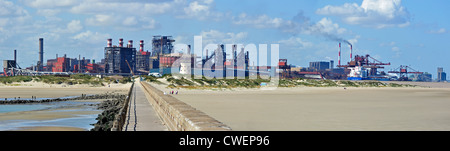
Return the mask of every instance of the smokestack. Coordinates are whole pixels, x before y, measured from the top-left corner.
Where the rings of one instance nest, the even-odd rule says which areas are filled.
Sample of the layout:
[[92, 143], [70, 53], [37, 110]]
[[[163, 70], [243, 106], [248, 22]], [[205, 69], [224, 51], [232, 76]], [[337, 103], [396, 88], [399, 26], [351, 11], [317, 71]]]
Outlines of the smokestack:
[[339, 67], [341, 64], [341, 43], [339, 43], [339, 50], [338, 63]]
[[112, 39], [107, 39], [107, 47], [112, 47]]
[[134, 47], [132, 46], [133, 44], [133, 40], [129, 40], [128, 43], [127, 47], [130, 48]]
[[123, 38], [120, 38], [119, 41], [119, 47], [123, 47]]
[[79, 55], [78, 62], [78, 72], [81, 73], [81, 57], [80, 56], [82, 55]]
[[138, 51], [143, 52], [144, 50], [144, 40], [140, 40], [140, 50]]
[[350, 45], [350, 61], [352, 61], [352, 45]]
[[17, 56], [16, 58], [17, 54], [17, 52], [18, 51], [14, 50], [14, 60], [16, 63], [17, 65]]
[[191, 54], [191, 45], [188, 45], [187, 54]]
[[39, 60], [38, 71], [42, 71], [43, 67], [43, 52], [44, 54], [43, 49], [43, 38], [39, 38]]

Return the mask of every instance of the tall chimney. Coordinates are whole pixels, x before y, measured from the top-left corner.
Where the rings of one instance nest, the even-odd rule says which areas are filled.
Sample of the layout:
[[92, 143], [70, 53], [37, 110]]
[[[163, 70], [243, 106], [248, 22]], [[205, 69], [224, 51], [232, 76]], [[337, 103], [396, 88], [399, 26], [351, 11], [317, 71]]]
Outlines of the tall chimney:
[[123, 47], [123, 38], [120, 38], [119, 41], [119, 47]]
[[132, 48], [133, 46], [132, 47], [133, 43], [133, 40], [129, 40], [128, 42], [128, 46], [127, 44], [128, 48]]
[[350, 61], [352, 61], [352, 45], [350, 45]]
[[14, 50], [14, 60], [16, 63], [17, 65], [17, 52], [18, 51]]
[[140, 40], [140, 47], [139, 51], [142, 52], [144, 51], [144, 40]]
[[188, 45], [187, 54], [191, 54], [191, 45]]
[[338, 63], [339, 67], [341, 64], [341, 43], [339, 43], [339, 50]]
[[38, 71], [42, 71], [43, 69], [43, 52], [44, 54], [43, 49], [43, 40], [44, 40], [43, 38], [39, 38], [39, 60]]
[[112, 47], [112, 39], [107, 39], [107, 47]]
[[78, 62], [78, 72], [81, 73], [81, 57], [80, 56], [82, 55], [79, 55]]

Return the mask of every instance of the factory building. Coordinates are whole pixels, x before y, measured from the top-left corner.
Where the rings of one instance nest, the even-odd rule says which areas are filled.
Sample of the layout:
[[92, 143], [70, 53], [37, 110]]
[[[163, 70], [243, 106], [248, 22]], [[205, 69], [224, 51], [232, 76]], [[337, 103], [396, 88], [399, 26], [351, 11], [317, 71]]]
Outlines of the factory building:
[[140, 40], [140, 48], [138, 52], [136, 54], [136, 67], [137, 71], [144, 72], [148, 72], [150, 68], [150, 52], [146, 51], [144, 51], [144, 41], [142, 40]]
[[[173, 53], [173, 43], [176, 41], [171, 37], [173, 36], [164, 36], [156, 35], [158, 36], [153, 36], [152, 43], [152, 50], [150, 55], [149, 64], [149, 69], [158, 69], [160, 68], [160, 64], [161, 62], [160, 57], [166, 56], [172, 53]], [[166, 63], [166, 66], [161, 66], [161, 68], [167, 68], [167, 65], [173, 58], [171, 60], [170, 56], [169, 58], [166, 57], [162, 62]]]
[[319, 71], [323, 71], [327, 69], [330, 69], [330, 62], [320, 61], [316, 62], [310, 62], [309, 65], [310, 70]]
[[55, 63], [53, 63], [52, 68], [52, 72], [69, 72], [70, 70], [70, 59], [65, 57], [67, 56], [65, 54], [63, 57], [59, 57], [57, 58]]
[[159, 36], [153, 36], [152, 43], [152, 56], [159, 56], [167, 54], [169, 54], [173, 53], [173, 43], [176, 41], [171, 37], [173, 36], [163, 36], [157, 35]]
[[3, 76], [15, 76], [14, 69], [15, 67], [16, 69], [18, 65], [17, 64], [17, 52], [18, 51], [14, 50], [14, 60], [3, 60]]
[[105, 73], [131, 73], [131, 72], [136, 70], [136, 48], [133, 48], [133, 41], [129, 40], [128, 44], [125, 48], [123, 45], [123, 39], [119, 39], [119, 46], [112, 46], [112, 39], [108, 39], [107, 47], [105, 47]]
[[446, 77], [446, 73], [444, 72], [442, 67], [439, 67], [437, 70], [437, 82], [443, 82], [447, 80]]

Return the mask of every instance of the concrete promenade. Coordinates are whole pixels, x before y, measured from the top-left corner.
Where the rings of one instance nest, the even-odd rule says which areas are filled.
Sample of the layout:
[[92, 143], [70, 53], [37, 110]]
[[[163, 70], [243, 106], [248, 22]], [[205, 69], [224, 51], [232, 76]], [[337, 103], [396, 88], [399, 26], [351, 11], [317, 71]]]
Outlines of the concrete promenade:
[[123, 131], [166, 131], [168, 130], [165, 125], [164, 125], [151, 105], [148, 99], [154, 99], [146, 95], [139, 81], [137, 81], [134, 86], [133, 91], [131, 94], [130, 102], [124, 126], [123, 127]]

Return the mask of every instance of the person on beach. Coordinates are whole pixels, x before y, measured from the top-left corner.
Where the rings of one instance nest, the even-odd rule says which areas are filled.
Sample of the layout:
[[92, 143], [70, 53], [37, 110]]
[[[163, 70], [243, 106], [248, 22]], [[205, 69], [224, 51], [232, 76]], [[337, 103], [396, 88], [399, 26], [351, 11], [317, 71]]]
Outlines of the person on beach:
[[174, 93], [177, 94], [178, 94], [178, 90]]

